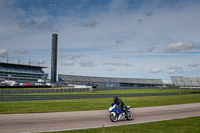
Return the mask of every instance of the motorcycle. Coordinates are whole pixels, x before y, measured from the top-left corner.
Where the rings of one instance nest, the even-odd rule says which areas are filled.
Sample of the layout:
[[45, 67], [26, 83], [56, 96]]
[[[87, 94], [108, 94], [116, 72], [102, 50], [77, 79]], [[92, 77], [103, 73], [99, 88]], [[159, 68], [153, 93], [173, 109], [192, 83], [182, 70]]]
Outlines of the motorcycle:
[[110, 115], [109, 116], [111, 121], [114, 122], [124, 119], [128, 120], [132, 120], [133, 118], [133, 114], [132, 114], [130, 110], [129, 112], [130, 106], [126, 106], [125, 110], [126, 108], [126, 114], [121, 108], [117, 107], [115, 103], [112, 103], [109, 109]]

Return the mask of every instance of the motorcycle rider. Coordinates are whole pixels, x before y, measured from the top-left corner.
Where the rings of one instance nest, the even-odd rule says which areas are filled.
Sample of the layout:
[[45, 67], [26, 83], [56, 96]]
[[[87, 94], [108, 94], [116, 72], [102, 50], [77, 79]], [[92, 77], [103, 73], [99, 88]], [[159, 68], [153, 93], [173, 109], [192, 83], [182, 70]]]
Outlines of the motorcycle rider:
[[126, 105], [121, 101], [123, 100], [119, 99], [116, 95], [113, 99], [115, 104], [119, 106], [118, 107], [122, 109], [125, 113], [126, 115]]

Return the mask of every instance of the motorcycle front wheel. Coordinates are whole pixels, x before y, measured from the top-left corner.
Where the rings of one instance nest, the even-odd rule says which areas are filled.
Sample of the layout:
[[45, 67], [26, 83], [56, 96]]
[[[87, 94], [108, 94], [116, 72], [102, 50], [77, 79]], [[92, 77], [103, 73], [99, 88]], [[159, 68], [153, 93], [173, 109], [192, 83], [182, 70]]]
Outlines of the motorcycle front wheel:
[[127, 121], [128, 120], [132, 120], [133, 118], [133, 114], [129, 111], [127, 111], [126, 116]]
[[110, 112], [110, 116], [109, 114], [110, 119], [112, 122], [116, 122], [118, 117], [117, 118], [117, 114], [114, 112]]

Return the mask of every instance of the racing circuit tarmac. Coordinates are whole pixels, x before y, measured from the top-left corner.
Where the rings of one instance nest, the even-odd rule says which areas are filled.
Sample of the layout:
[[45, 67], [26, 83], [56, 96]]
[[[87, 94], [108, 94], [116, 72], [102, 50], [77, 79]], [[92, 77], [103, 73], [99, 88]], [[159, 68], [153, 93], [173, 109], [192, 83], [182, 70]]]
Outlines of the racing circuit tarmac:
[[109, 118], [109, 114], [108, 110], [98, 110], [86, 111], [66, 112], [44, 113], [19, 114], [0, 114], [0, 133], [17, 133], [51, 131], [58, 131], [63, 130], [78, 129], [91, 128], [100, 127], [104, 126], [104, 127], [120, 125], [139, 123], [149, 122], [154, 121], [167, 120], [177, 118], [181, 118], [193, 116], [200, 116], [200, 103], [193, 103], [189, 104], [184, 104], [164, 106], [145, 107], [137, 108], [130, 108], [134, 116], [134, 120], [128, 121], [111, 122]]

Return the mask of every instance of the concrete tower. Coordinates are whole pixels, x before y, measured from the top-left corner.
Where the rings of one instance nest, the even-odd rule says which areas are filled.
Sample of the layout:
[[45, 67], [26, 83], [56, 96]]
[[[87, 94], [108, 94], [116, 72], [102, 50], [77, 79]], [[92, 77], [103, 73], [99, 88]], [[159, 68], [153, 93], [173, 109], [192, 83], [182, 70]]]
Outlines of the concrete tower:
[[56, 85], [55, 84], [57, 80], [56, 81], [57, 77], [57, 46], [58, 38], [58, 34], [52, 34], [52, 47], [51, 62], [51, 81], [52, 85]]

